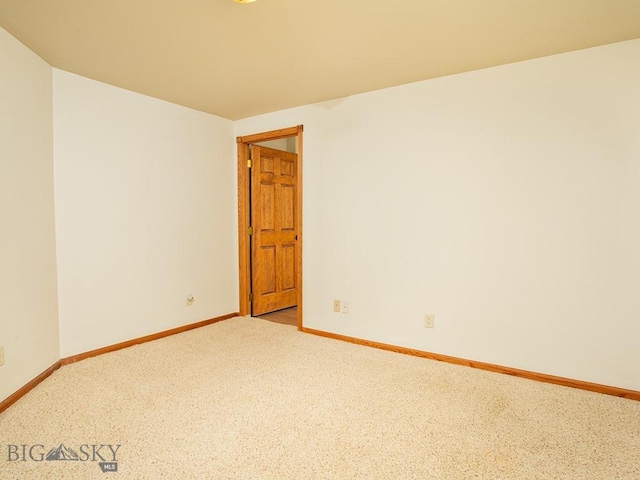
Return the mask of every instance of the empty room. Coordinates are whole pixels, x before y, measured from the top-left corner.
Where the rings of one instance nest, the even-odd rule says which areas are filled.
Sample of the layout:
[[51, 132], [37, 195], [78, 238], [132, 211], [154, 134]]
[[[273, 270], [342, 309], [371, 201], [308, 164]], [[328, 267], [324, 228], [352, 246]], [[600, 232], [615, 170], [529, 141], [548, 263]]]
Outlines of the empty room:
[[640, 479], [640, 21], [638, 0], [353, 0], [165, 0], [0, 0], [0, 479], [179, 478], [226, 479]]

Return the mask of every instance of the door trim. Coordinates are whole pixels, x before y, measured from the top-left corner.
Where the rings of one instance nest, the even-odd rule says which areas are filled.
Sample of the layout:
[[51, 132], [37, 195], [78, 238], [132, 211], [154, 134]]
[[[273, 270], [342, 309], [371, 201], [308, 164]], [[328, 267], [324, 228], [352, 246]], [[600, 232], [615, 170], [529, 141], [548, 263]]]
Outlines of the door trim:
[[238, 206], [238, 245], [239, 267], [239, 315], [249, 315], [251, 311], [249, 297], [251, 290], [251, 276], [250, 243], [248, 231], [250, 223], [250, 213], [249, 170], [247, 166], [250, 144], [265, 141], [293, 137], [297, 138], [297, 150], [298, 160], [296, 197], [297, 211], [295, 226], [298, 236], [296, 244], [296, 252], [297, 320], [298, 331], [303, 329], [302, 303], [303, 296], [302, 253], [303, 241], [302, 218], [303, 211], [302, 204], [302, 195], [303, 133], [303, 124], [298, 126], [243, 136], [236, 137], [237, 144]]

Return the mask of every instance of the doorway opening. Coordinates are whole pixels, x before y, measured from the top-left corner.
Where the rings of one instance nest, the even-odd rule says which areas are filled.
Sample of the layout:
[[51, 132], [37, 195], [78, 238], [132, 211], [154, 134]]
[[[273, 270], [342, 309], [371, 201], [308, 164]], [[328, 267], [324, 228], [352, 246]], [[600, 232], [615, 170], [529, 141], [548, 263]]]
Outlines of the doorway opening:
[[298, 330], [302, 330], [302, 241], [302, 124], [294, 127], [237, 137], [238, 155], [238, 203], [239, 283], [240, 315], [267, 315], [267, 319], [286, 318], [289, 324], [294, 314]]

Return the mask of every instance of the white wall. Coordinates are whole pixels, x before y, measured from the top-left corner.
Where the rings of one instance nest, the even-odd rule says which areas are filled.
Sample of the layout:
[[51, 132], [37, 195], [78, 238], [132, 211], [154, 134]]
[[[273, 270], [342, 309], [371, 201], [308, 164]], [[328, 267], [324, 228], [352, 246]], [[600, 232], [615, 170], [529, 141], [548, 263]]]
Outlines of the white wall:
[[289, 152], [296, 153], [297, 143], [296, 137], [290, 137], [286, 138], [255, 143], [258, 145]]
[[[424, 350], [578, 379], [640, 390], [640, 128], [640, 40], [617, 44], [423, 82], [237, 121], [234, 134], [238, 136], [304, 123], [304, 323], [307, 327]], [[350, 315], [332, 313], [332, 299], [350, 300]], [[423, 314], [435, 313], [435, 329], [424, 329]]]
[[[130, 92], [54, 69], [54, 144], [61, 356], [65, 357], [130, 339], [237, 311], [237, 254], [234, 170], [234, 141], [231, 121]], [[189, 307], [184, 304], [187, 294], [195, 295], [195, 303]]]
[[59, 360], [53, 190], [52, 91], [52, 72], [48, 65], [0, 27], [0, 345], [5, 349], [5, 365], [0, 368], [0, 402], [6, 398]]

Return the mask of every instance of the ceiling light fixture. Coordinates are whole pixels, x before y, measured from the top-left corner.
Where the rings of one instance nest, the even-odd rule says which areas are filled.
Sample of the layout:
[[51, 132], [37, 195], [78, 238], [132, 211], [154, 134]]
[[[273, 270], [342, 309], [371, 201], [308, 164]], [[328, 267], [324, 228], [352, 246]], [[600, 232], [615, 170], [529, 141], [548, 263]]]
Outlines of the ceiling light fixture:
[[248, 3], [252, 3], [256, 1], [257, 0], [233, 0], [237, 3], [245, 4]]

